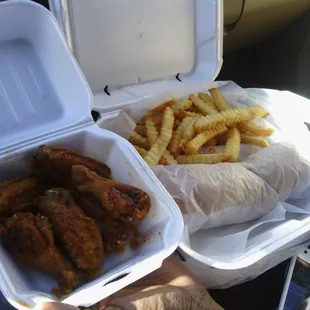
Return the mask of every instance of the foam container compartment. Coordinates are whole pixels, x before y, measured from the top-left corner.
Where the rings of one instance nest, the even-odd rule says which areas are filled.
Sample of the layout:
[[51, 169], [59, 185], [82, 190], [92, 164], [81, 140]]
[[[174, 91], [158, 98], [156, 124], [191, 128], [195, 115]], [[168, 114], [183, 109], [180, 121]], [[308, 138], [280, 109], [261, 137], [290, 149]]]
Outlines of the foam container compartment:
[[[142, 234], [148, 236], [148, 240], [134, 251], [129, 248], [122, 254], [106, 254], [104, 266], [105, 272], [101, 277], [79, 288], [69, 295], [64, 297], [63, 302], [78, 306], [88, 306], [106, 297], [160, 267], [163, 260], [175, 250], [180, 240], [183, 229], [182, 216], [171, 198], [161, 184], [145, 164], [137, 155], [132, 146], [123, 139], [112, 133], [92, 125], [85, 128], [50, 138], [46, 138], [10, 153], [0, 157], [1, 181], [22, 175], [26, 175], [29, 171], [29, 159], [34, 148], [42, 144], [53, 145], [59, 145], [69, 148], [96, 159], [103, 161], [112, 168], [112, 177], [117, 180], [134, 185], [144, 190], [151, 196], [152, 204], [151, 211], [139, 227]], [[31, 306], [42, 301], [46, 298], [55, 299], [50, 290], [58, 285], [49, 277], [22, 266], [16, 261], [1, 247], [0, 252], [0, 269], [1, 273], [0, 282], [1, 289], [5, 296], [16, 308], [21, 309], [22, 304], [27, 304]], [[110, 284], [106, 284], [119, 277], [124, 277]]]
[[[10, 1], [0, 3], [0, 170], [0, 181], [8, 180], [15, 177], [26, 175], [30, 172], [29, 160], [34, 149], [42, 144], [62, 146], [104, 162], [111, 167], [113, 178], [138, 187], [146, 191], [151, 197], [152, 209], [140, 226], [140, 231], [148, 237], [147, 241], [134, 251], [127, 247], [123, 254], [105, 254], [104, 272], [101, 276], [77, 289], [62, 298], [63, 302], [77, 306], [89, 306], [121, 289], [160, 267], [163, 260], [175, 250], [181, 238], [183, 230], [182, 215], [173, 200], [134, 149], [127, 141], [108, 131], [101, 129], [94, 124], [91, 117], [92, 97], [91, 92], [79, 68], [70, 53], [56, 21], [50, 12], [35, 3], [23, 1]], [[7, 300], [18, 309], [29, 309], [44, 301], [58, 300], [50, 291], [57, 286], [55, 281], [46, 275], [24, 266], [13, 259], [0, 244], [0, 288]]]

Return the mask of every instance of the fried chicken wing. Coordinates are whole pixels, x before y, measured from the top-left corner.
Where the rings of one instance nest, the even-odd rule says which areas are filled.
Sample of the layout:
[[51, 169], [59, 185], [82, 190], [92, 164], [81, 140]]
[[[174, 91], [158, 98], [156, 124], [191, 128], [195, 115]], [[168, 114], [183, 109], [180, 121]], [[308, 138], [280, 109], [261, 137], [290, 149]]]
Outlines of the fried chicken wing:
[[35, 177], [26, 177], [22, 178], [18, 178], [10, 181], [4, 182], [0, 184], [0, 216], [10, 216], [19, 211], [30, 211], [32, 207], [34, 207], [36, 203], [36, 200], [43, 191], [43, 188], [40, 184], [39, 180]]
[[107, 179], [99, 175], [95, 172], [82, 165], [74, 165], [71, 170], [72, 174], [73, 184], [81, 193], [92, 195], [99, 200], [103, 209], [113, 218], [119, 218], [123, 217], [130, 220], [132, 219], [141, 220], [146, 216], [150, 209], [151, 204], [150, 201], [150, 197], [143, 191], [135, 187], [119, 182]]
[[73, 196], [76, 202], [88, 216], [94, 219], [101, 233], [102, 237], [104, 241], [104, 245], [107, 251], [121, 251], [125, 247], [129, 234], [130, 227], [120, 219], [114, 219], [108, 216], [107, 214], [101, 207], [99, 200], [89, 195], [82, 194], [77, 191], [75, 191]]
[[51, 147], [42, 145], [33, 152], [33, 156], [32, 163], [35, 170], [39, 177], [43, 179], [49, 186], [69, 186], [71, 181], [71, 167], [74, 165], [83, 165], [94, 171], [100, 175], [106, 178], [110, 178], [111, 174], [110, 168], [105, 164], [88, 157], [83, 156], [70, 150], [65, 149], [60, 147]]
[[86, 216], [82, 210], [76, 205], [71, 195], [67, 190], [59, 188], [54, 188], [45, 192], [44, 196], [40, 198], [39, 208], [40, 212], [46, 216], [51, 221], [56, 239], [64, 251], [77, 267], [87, 271], [93, 271], [102, 267], [104, 254], [102, 240], [99, 230], [94, 220]]
[[36, 215], [36, 216], [31, 213], [17, 213], [6, 220], [1, 230], [1, 238], [4, 248], [16, 259], [31, 267], [43, 272], [47, 273], [57, 280], [60, 287], [64, 293], [68, 293], [79, 284], [80, 275], [69, 260], [58, 250], [54, 243], [54, 237], [49, 220], [44, 216], [40, 214]]

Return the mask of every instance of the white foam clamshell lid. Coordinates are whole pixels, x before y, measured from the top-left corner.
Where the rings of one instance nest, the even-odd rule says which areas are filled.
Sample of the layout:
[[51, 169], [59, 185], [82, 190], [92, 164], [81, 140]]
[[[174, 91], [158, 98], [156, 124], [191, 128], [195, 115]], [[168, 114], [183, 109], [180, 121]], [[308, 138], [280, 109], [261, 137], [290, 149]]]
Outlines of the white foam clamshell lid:
[[[67, 48], [63, 37], [53, 16], [42, 7], [31, 2], [9, 1], [0, 4], [0, 161], [1, 181], [29, 173], [29, 161], [32, 151], [41, 144], [58, 145], [71, 149], [104, 162], [111, 167], [113, 178], [138, 187], [144, 190], [151, 196], [152, 209], [140, 226], [140, 231], [149, 235], [149, 240], [134, 251], [128, 248], [123, 254], [106, 254], [104, 265], [105, 273], [95, 280], [81, 287], [64, 297], [63, 301], [76, 306], [89, 306], [115, 292], [160, 267], [163, 260], [174, 251], [180, 241], [183, 229], [182, 217], [178, 208], [161, 184], [127, 141], [108, 131], [98, 128], [92, 121], [90, 114], [92, 103], [91, 93], [81, 72]], [[32, 308], [40, 302], [55, 299], [50, 290], [56, 286], [56, 282], [48, 276], [28, 268], [16, 261], [0, 246], [0, 287], [4, 295], [15, 308], [22, 309]]]
[[[222, 65], [223, 0], [159, 0], [155, 1], [125, 0], [93, 0], [91, 4], [83, 0], [50, 0], [50, 7], [60, 23], [69, 45], [84, 73], [94, 94], [94, 109], [101, 113], [114, 111], [148, 96], [156, 95], [177, 88], [183, 88], [185, 83], [209, 83], [215, 79]], [[110, 96], [102, 90], [108, 85]]]

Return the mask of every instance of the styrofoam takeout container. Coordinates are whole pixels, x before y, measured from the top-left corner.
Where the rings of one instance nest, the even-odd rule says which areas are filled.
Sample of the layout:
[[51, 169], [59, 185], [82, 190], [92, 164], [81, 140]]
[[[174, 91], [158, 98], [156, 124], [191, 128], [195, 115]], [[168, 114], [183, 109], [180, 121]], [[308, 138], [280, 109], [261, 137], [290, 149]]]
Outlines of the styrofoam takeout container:
[[[214, 81], [222, 65], [223, 19], [223, 0], [217, 0], [159, 0], [155, 1], [125, 0], [116, 1], [110, 0], [94, 0], [90, 3], [82, 0], [50, 0], [50, 6], [62, 28], [69, 46], [85, 74], [94, 94], [94, 109], [102, 115], [97, 125], [103, 127], [111, 123], [120, 110], [134, 102], [169, 91], [176, 97], [179, 89], [187, 89], [192, 92]], [[194, 250], [187, 246], [186, 242], [180, 241], [180, 251], [189, 262], [188, 267], [199, 264], [201, 274], [205, 265], [224, 270], [234, 270], [253, 266], [263, 258], [267, 259], [279, 250], [293, 242], [303, 242], [309, 233], [309, 218], [305, 218], [297, 223], [278, 223], [265, 231], [266, 241], [251, 248], [241, 257], [235, 257], [230, 260], [221, 261], [218, 257], [208, 257], [203, 254], [203, 244], [200, 238], [202, 234], [192, 237], [197, 245]], [[270, 244], [268, 234], [279, 237], [276, 243]], [[207, 268], [203, 276], [208, 277]]]
[[[51, 13], [41, 6], [31, 2], [19, 1], [0, 2], [0, 172], [0, 182], [19, 176], [28, 175], [30, 168], [29, 160], [33, 150], [41, 144], [63, 146], [104, 162], [111, 167], [113, 178], [138, 187], [146, 191], [151, 197], [152, 209], [140, 226], [140, 231], [148, 237], [147, 241], [136, 250], [127, 249], [123, 254], [106, 254], [104, 265], [105, 273], [95, 280], [75, 290], [69, 295], [63, 297], [63, 302], [77, 306], [89, 306], [130, 284], [161, 266], [162, 261], [175, 250], [181, 238], [183, 227], [183, 221], [180, 211], [170, 196], [130, 144], [120, 137], [95, 125], [90, 114], [92, 103], [92, 94], [79, 68], [70, 53], [56, 20]], [[41, 302], [56, 300], [51, 290], [57, 286], [56, 282], [47, 275], [34, 271], [11, 258], [9, 254], [0, 245], [0, 288], [7, 300], [17, 309], [29, 309]]]

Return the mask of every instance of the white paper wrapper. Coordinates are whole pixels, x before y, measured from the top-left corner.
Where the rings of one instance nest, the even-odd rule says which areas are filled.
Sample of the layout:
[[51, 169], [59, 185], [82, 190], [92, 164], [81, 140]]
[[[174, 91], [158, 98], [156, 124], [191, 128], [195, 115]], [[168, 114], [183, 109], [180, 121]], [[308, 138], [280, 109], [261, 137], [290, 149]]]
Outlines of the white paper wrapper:
[[[211, 257], [238, 257], [247, 249], [256, 245], [264, 246], [276, 237], [265, 228], [276, 222], [285, 221], [301, 214], [310, 213], [310, 148], [308, 143], [310, 135], [305, 123], [305, 115], [310, 115], [309, 101], [295, 95], [291, 96], [289, 92], [265, 91], [254, 89], [244, 90], [232, 82], [214, 83], [208, 87], [191, 86], [184, 89], [143, 100], [120, 112], [117, 118], [103, 123], [103, 127], [113, 131], [125, 138], [129, 137], [137, 121], [149, 110], [175, 97], [187, 97], [190, 93], [205, 92], [211, 87], [218, 87], [225, 97], [233, 107], [244, 107], [258, 105], [265, 107], [271, 114], [266, 118], [257, 121], [261, 124], [276, 128], [275, 134], [269, 138], [270, 148], [262, 149], [249, 145], [242, 145], [238, 163], [226, 163], [214, 165], [194, 165], [158, 166], [153, 169], [154, 172], [179, 205], [184, 215], [185, 229], [184, 242], [191, 246], [191, 239], [189, 235], [194, 234], [204, 235], [194, 240], [203, 240], [201, 254]], [[217, 151], [222, 147], [216, 147]]]

